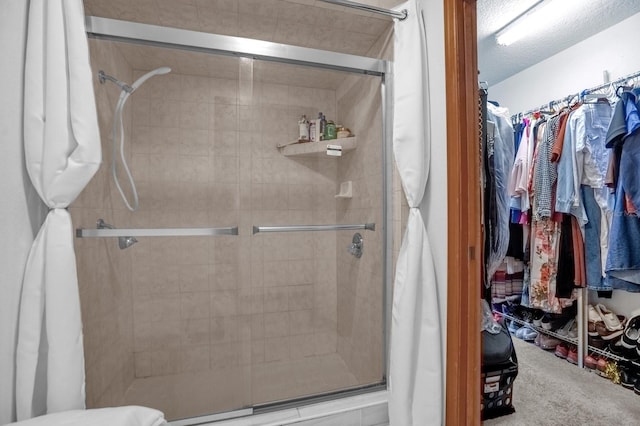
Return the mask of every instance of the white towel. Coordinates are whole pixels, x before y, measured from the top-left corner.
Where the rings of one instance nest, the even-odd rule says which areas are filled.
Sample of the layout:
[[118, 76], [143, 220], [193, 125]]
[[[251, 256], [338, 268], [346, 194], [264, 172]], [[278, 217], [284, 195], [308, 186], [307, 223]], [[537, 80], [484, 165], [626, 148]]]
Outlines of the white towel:
[[137, 406], [126, 406], [120, 407], [67, 411], [45, 415], [7, 425], [30, 426], [157, 426], [168, 425], [164, 418], [164, 414], [157, 410], [149, 408]]

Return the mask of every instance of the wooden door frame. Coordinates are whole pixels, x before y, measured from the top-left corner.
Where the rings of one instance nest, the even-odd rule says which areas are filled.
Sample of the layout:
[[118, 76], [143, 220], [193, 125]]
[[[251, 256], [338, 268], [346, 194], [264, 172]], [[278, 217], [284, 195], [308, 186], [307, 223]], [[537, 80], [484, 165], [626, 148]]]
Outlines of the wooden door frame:
[[448, 210], [448, 264], [446, 394], [446, 425], [480, 425], [480, 378], [481, 356], [480, 330], [481, 260], [480, 153], [478, 98], [476, 0], [443, 0], [444, 4], [446, 86]]

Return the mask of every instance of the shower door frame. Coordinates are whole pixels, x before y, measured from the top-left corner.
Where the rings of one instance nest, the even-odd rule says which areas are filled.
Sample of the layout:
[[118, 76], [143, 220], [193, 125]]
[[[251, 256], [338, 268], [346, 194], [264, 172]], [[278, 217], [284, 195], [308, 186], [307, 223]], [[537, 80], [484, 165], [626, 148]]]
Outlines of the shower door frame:
[[385, 60], [246, 38], [214, 34], [188, 30], [92, 16], [86, 16], [85, 23], [87, 36], [93, 39], [121, 42], [236, 57], [241, 57], [266, 61], [381, 77], [380, 91], [382, 108], [382, 184], [382, 226], [378, 229], [382, 232], [383, 272], [382, 311], [383, 318], [381, 331], [383, 340], [382, 369], [383, 375], [380, 383], [341, 390], [322, 395], [297, 397], [287, 401], [256, 405], [252, 408], [240, 408], [236, 410], [195, 417], [179, 421], [180, 426], [191, 424], [190, 419], [198, 424], [204, 421], [212, 421], [251, 414], [260, 407], [260, 411], [278, 409], [288, 406], [320, 401], [378, 390], [386, 389], [389, 363], [389, 351], [393, 272], [392, 258], [393, 254], [393, 232], [392, 179], [393, 162], [392, 155], [393, 118], [392, 109], [393, 89], [392, 62]]

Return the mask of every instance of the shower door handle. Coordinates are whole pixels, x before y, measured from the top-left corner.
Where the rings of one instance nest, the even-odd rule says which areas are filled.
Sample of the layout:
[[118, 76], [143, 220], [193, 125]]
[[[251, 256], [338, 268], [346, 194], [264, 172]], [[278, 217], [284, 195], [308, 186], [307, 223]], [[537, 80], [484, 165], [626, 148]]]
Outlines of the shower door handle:
[[363, 224], [343, 224], [321, 225], [300, 225], [278, 226], [253, 226], [253, 234], [269, 232], [288, 232], [321, 231], [357, 230], [368, 230], [375, 231], [375, 223], [367, 223]]
[[76, 229], [76, 238], [99, 237], [160, 237], [183, 236], [209, 236], [232, 235], [238, 235], [238, 226], [233, 227], [187, 228], [129, 228], [107, 229], [92, 229], [80, 228]]

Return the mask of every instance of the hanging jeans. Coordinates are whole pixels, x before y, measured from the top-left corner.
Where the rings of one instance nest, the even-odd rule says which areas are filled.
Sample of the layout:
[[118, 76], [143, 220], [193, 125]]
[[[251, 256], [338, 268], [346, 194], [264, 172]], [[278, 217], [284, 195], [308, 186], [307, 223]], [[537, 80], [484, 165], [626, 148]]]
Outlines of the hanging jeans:
[[621, 166], [620, 174], [621, 178], [617, 186], [610, 236], [609, 250], [606, 264], [607, 282], [613, 289], [620, 289], [632, 292], [640, 292], [640, 247], [640, 218], [624, 212], [625, 194], [622, 183], [623, 170]]
[[602, 215], [601, 208], [597, 202], [594, 195], [594, 188], [582, 184], [581, 189], [582, 198], [588, 221], [584, 228], [585, 246], [585, 257], [587, 285], [589, 289], [601, 291], [604, 290], [611, 290], [611, 286], [603, 280], [601, 252], [601, 239], [600, 241]]

